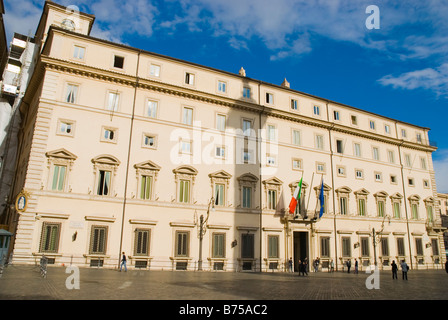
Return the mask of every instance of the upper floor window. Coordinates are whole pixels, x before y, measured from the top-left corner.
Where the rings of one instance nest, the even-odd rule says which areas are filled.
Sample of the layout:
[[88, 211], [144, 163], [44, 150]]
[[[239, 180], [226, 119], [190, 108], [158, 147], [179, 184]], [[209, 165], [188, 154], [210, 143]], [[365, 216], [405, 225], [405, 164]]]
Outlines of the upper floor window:
[[72, 103], [76, 103], [77, 100], [78, 88], [80, 88], [76, 85], [68, 84], [65, 98], [65, 102]]
[[85, 48], [80, 46], [75, 45], [74, 48], [73, 54], [73, 58], [80, 59], [78, 60], [83, 60], [85, 55]]
[[320, 114], [320, 108], [319, 106], [315, 106], [314, 105], [313, 110], [314, 115], [319, 116]]
[[270, 141], [275, 141], [276, 139], [276, 127], [273, 125], [268, 125], [267, 128], [267, 139]]
[[417, 133], [416, 135], [416, 139], [418, 143], [421, 143], [422, 142], [422, 138], [420, 133]]
[[71, 170], [73, 164], [77, 157], [70, 152], [64, 149], [58, 149], [58, 150], [47, 152], [46, 155], [48, 159], [49, 169], [49, 174], [48, 189], [56, 191], [66, 191], [68, 188], [69, 174]]
[[195, 83], [195, 75], [191, 73], [187, 72], [185, 74], [185, 84], [192, 85], [196, 84]]
[[251, 98], [251, 89], [247, 87], [243, 87], [243, 97], [249, 99]]
[[112, 111], [117, 111], [118, 109], [119, 97], [119, 93], [115, 92], [109, 92], [108, 97], [107, 106], [107, 110]]
[[370, 129], [375, 130], [375, 123], [372, 119], [370, 122]]
[[226, 116], [221, 114], [217, 114], [216, 119], [216, 126], [217, 130], [221, 131], [225, 131], [226, 129]]
[[223, 81], [218, 81], [218, 92], [222, 93], [226, 93], [227, 91], [227, 83]]
[[192, 125], [193, 115], [193, 109], [191, 108], [184, 107], [183, 110], [183, 123], [188, 125]]
[[158, 103], [157, 101], [149, 100], [148, 99], [147, 106], [147, 116], [153, 118], [157, 118]]
[[160, 77], [160, 73], [161, 67], [159, 65], [151, 64], [150, 67], [150, 76], [159, 77]]
[[244, 136], [251, 136], [252, 126], [252, 122], [251, 120], [243, 119], [243, 132]]
[[336, 120], [336, 121], [340, 120], [340, 118], [339, 111], [335, 111], [333, 112], [334, 120]]
[[342, 154], [343, 152], [343, 140], [337, 139], [336, 141], [336, 145], [337, 153], [338, 153]]
[[352, 125], [357, 125], [357, 117], [354, 115], [351, 116], [351, 121]]
[[402, 138], [406, 138], [407, 136], [406, 131], [407, 130], [403, 129], [401, 131]]
[[298, 108], [298, 101], [294, 99], [291, 99], [291, 108], [292, 110], [296, 110], [297, 112]]
[[266, 93], [266, 103], [269, 104], [274, 104], [274, 95], [271, 93]]
[[323, 150], [324, 146], [324, 142], [323, 137], [322, 135], [316, 135], [315, 138], [315, 145], [317, 149], [322, 150]]
[[123, 69], [124, 65], [124, 59], [126, 59], [122, 56], [114, 55], [114, 62], [113, 66], [116, 68]]

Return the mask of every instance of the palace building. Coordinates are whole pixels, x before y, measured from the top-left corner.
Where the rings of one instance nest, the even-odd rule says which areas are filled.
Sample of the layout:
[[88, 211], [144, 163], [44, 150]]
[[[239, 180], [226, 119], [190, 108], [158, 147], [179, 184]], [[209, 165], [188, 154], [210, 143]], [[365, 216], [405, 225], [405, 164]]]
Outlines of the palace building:
[[[11, 260], [17, 264], [35, 264], [44, 254], [55, 265], [72, 264], [85, 267], [118, 268], [121, 251], [128, 255], [128, 268], [158, 270], [288, 271], [288, 259], [293, 258], [296, 269], [299, 260], [320, 258], [320, 269], [326, 270], [332, 259], [337, 270], [343, 270], [345, 261], [358, 259], [361, 270], [376, 263], [380, 269], [388, 269], [393, 261], [405, 260], [413, 269], [442, 268], [446, 257], [432, 155], [436, 148], [429, 142], [428, 129], [291, 89], [287, 81], [277, 85], [250, 78], [240, 66], [232, 73], [92, 37], [89, 33], [96, 17], [47, 1], [33, 41], [39, 47], [32, 75], [20, 104], [21, 123], [15, 176], [8, 201], [0, 220], [13, 234]], [[302, 186], [298, 212], [289, 214], [289, 203], [300, 180]]]

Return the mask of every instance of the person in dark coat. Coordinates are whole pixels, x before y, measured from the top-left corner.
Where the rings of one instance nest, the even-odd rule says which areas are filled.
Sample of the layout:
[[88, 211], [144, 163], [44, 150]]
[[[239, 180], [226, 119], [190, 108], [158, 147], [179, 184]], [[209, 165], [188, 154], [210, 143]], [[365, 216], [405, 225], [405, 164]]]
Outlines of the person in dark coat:
[[392, 273], [393, 279], [398, 279], [397, 276], [398, 267], [394, 260], [393, 261], [391, 265], [392, 267]]
[[348, 270], [347, 273], [350, 273], [351, 263], [350, 259], [349, 261], [348, 259], [346, 263], [347, 269]]

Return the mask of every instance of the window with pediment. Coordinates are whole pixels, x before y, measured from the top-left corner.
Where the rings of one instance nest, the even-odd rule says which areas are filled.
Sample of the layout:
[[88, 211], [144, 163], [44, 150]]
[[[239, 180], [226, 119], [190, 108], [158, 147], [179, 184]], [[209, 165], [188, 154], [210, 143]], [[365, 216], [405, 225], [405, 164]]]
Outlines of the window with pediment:
[[386, 202], [388, 195], [385, 191], [381, 191], [374, 194], [375, 199], [377, 208], [377, 217], [385, 217], [386, 213]]
[[357, 202], [358, 215], [361, 216], [367, 216], [367, 197], [369, 193], [366, 189], [362, 188], [362, 189], [355, 191], [355, 195]]
[[227, 206], [229, 202], [228, 200], [228, 196], [229, 182], [232, 176], [224, 170], [222, 170], [209, 174], [211, 181], [211, 185], [213, 192], [214, 202], [216, 206]]
[[[324, 200], [323, 209], [323, 214], [327, 214], [329, 205], [328, 199], [330, 199], [329, 194], [331, 190], [331, 187], [324, 183], [323, 191], [324, 197], [323, 195]], [[320, 202], [319, 198], [321, 190], [321, 185], [317, 185], [319, 186], [314, 187], [314, 189], [316, 193], [316, 198], [318, 199], [317, 206], [317, 211], [320, 211]]]
[[411, 210], [411, 218], [415, 220], [418, 220], [419, 218], [419, 204], [420, 198], [418, 195], [414, 194], [409, 197], [408, 198]]
[[77, 156], [66, 149], [63, 148], [52, 151], [46, 153], [47, 159], [48, 178], [47, 179], [47, 189], [55, 191], [59, 191], [66, 192], [71, 190], [69, 182], [70, 173]]
[[344, 186], [339, 188], [334, 191], [336, 191], [339, 207], [338, 205], [339, 210], [339, 214], [344, 215], [349, 215], [349, 201], [350, 193], [353, 191], [348, 187]]
[[434, 203], [434, 198], [430, 197], [428, 197], [423, 200], [425, 204], [426, 210], [427, 220], [430, 224], [431, 223], [434, 221], [434, 207], [435, 201]]
[[158, 172], [160, 171], [161, 167], [149, 160], [133, 165], [136, 170], [137, 188], [137, 198], [144, 200], [154, 200], [155, 188]]
[[196, 169], [190, 166], [185, 165], [177, 168], [172, 171], [175, 175], [176, 193], [176, 201], [180, 203], [193, 203], [193, 189], [196, 176], [198, 172]]
[[[301, 215], [304, 217], [308, 214], [304, 211], [306, 211], [305, 198], [306, 200], [309, 184], [304, 181], [302, 181], [302, 187], [300, 196], [300, 200], [297, 204], [294, 215]], [[296, 189], [298, 185], [300, 180], [297, 180], [292, 182], [288, 185], [290, 189], [291, 193], [291, 197], [293, 196]]]
[[257, 183], [258, 183], [258, 177], [250, 173], [246, 173], [237, 178], [239, 185], [240, 203], [240, 207], [247, 209], [250, 209], [254, 207], [254, 201]]
[[403, 198], [403, 197], [400, 193], [396, 193], [390, 196], [390, 197], [392, 205], [393, 218], [399, 219], [400, 217], [401, 219], [401, 202]]
[[111, 155], [101, 155], [92, 159], [94, 174], [95, 178], [94, 187], [94, 194], [102, 196], [114, 196], [116, 195], [113, 190], [115, 177], [119, 166], [120, 162], [117, 158]]
[[269, 210], [277, 210], [278, 200], [279, 200], [279, 196], [281, 193], [282, 186], [283, 182], [279, 179], [275, 177], [271, 178], [263, 181], [264, 188], [265, 194], [265, 208]]

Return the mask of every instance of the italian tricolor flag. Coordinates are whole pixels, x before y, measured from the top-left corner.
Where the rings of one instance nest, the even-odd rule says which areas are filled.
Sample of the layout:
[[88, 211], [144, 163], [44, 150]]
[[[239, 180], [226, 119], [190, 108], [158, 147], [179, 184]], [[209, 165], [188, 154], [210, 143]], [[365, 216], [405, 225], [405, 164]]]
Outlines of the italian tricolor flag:
[[294, 214], [298, 203], [300, 199], [301, 195], [302, 183], [302, 179], [304, 178], [301, 178], [301, 179], [298, 184], [298, 185], [295, 190], [289, 205], [289, 212], [292, 214]]

